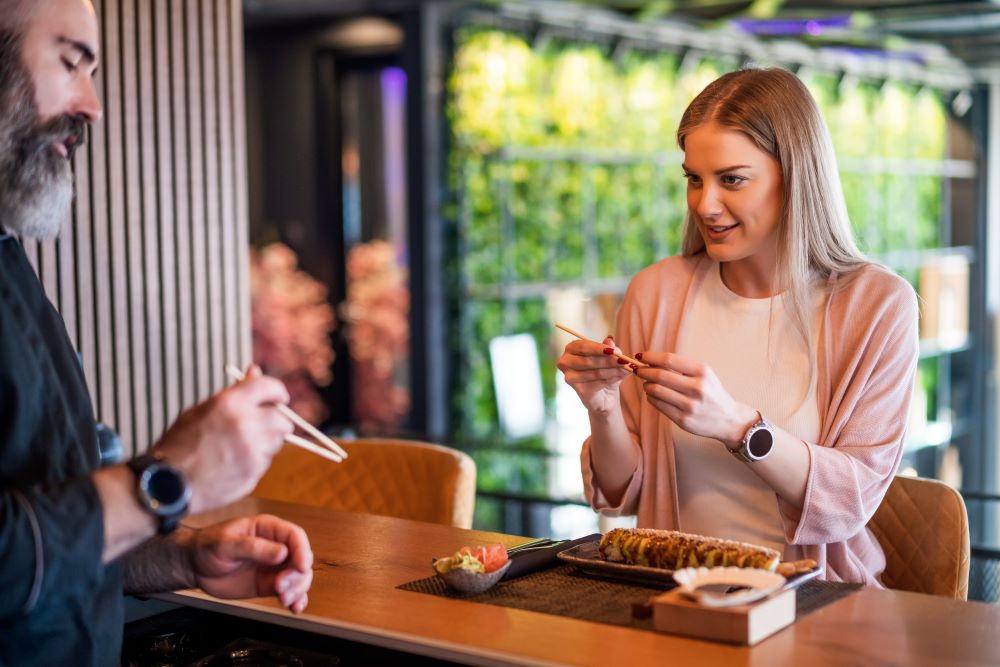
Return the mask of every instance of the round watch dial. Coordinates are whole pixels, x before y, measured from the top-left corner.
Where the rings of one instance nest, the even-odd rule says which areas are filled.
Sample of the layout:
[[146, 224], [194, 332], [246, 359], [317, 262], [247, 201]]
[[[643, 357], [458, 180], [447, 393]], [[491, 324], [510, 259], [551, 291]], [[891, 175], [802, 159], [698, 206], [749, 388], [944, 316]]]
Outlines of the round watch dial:
[[751, 434], [747, 447], [749, 453], [753, 458], [758, 459], [765, 457], [770, 452], [773, 445], [773, 436], [769, 429], [763, 428], [759, 428]]

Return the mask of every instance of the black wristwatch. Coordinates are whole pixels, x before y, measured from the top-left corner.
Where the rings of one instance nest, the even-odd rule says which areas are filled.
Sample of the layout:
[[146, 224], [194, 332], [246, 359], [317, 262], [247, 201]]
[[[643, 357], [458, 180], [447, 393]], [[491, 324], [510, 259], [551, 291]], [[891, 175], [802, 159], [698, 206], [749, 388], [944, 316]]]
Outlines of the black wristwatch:
[[146, 454], [130, 460], [127, 465], [135, 473], [137, 480], [137, 493], [141, 504], [156, 518], [159, 534], [168, 534], [175, 530], [181, 518], [187, 513], [192, 493], [183, 474], [155, 456]]
[[770, 454], [774, 444], [774, 431], [772, 425], [757, 411], [758, 421], [749, 427], [738, 447], [729, 451], [735, 456], [744, 462], [751, 463], [762, 460]]

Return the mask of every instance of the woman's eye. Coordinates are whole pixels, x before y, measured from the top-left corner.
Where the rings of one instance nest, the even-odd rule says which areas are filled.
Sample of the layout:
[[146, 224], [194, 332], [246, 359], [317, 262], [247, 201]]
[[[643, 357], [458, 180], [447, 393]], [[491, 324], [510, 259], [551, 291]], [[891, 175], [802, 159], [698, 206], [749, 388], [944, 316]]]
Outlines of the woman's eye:
[[721, 181], [722, 179], [723, 184], [731, 186], [739, 185], [746, 180], [746, 178], [734, 175], [723, 175]]
[[701, 182], [697, 175], [688, 172], [684, 172], [684, 177], [691, 183], [695, 183]]
[[62, 61], [65, 67], [68, 72], [75, 72], [78, 68], [78, 64], [66, 58], [63, 58]]

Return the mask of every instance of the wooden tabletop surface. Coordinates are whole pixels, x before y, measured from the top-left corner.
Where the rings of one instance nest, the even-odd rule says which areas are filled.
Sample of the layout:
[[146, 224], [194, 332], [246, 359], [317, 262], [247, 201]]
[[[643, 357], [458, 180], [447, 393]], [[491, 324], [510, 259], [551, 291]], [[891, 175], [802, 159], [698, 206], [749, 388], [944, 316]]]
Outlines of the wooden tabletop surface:
[[561, 665], [805, 665], [1000, 665], [1000, 608], [976, 602], [963, 602], [921, 594], [864, 589], [816, 611], [750, 649], [396, 589], [398, 585], [432, 575], [431, 558], [453, 553], [459, 546], [501, 542], [510, 547], [527, 539], [377, 516], [337, 512], [259, 499], [247, 499], [225, 509], [185, 520], [191, 525], [205, 525], [221, 518], [268, 512], [301, 524], [309, 535], [316, 558], [314, 581], [307, 610], [298, 617], [286, 611], [273, 599], [221, 601], [194, 590], [158, 596], [169, 601], [418, 654], [472, 664]]

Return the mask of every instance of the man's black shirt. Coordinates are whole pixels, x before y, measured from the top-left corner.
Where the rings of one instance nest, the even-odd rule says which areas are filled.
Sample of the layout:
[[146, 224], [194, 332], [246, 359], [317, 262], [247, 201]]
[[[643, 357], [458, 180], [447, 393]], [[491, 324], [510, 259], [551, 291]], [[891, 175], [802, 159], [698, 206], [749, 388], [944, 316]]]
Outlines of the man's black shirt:
[[103, 513], [97, 492], [89, 476], [99, 465], [95, 420], [83, 373], [61, 318], [45, 296], [19, 241], [0, 230], [0, 665], [117, 665], [121, 642], [123, 607], [120, 567], [101, 565], [103, 541]]

